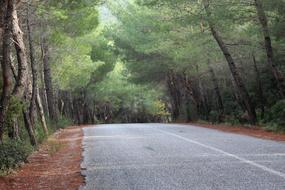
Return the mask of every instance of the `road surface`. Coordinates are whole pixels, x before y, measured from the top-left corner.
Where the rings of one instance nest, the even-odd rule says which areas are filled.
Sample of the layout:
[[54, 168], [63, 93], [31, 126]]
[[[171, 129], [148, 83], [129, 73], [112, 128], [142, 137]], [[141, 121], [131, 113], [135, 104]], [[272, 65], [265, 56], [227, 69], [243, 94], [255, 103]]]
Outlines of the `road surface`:
[[82, 168], [86, 168], [81, 172], [86, 176], [86, 186], [80, 189], [95, 190], [212, 190], [285, 190], [285, 143], [259, 139], [247, 136], [222, 132], [215, 130], [186, 125], [170, 124], [117, 124], [115, 125], [101, 125], [91, 128], [84, 128], [84, 136], [83, 145], [84, 147]]

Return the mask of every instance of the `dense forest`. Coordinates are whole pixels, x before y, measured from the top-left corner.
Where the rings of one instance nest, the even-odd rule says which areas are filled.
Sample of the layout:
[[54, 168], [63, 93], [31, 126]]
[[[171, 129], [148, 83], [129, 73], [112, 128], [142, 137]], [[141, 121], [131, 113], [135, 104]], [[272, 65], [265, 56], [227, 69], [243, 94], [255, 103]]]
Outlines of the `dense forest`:
[[35, 147], [54, 131], [69, 124], [160, 122], [187, 122], [203, 121], [215, 123], [258, 125], [274, 131], [285, 131], [285, 4], [284, 0], [115, 0], [67, 0], [63, 1], [51, 0], [0, 0], [0, 46], [1, 78], [0, 83], [1, 91], [0, 124], [0, 154], [14, 154], [15, 160], [8, 160], [0, 155], [1, 170], [26, 157], [32, 149], [31, 145]]

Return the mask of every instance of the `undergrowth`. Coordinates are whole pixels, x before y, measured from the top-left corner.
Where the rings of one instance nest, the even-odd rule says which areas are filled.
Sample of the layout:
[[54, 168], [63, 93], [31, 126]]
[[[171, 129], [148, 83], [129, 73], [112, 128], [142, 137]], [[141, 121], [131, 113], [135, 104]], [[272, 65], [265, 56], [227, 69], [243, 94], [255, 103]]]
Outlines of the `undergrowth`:
[[[22, 123], [20, 123], [20, 135], [18, 139], [10, 139], [6, 136], [4, 139], [2, 145], [0, 142], [0, 176], [4, 176], [10, 174], [12, 170], [18, 167], [22, 163], [26, 162], [28, 157], [34, 150], [38, 149], [38, 147], [34, 147], [30, 145], [29, 136]], [[72, 121], [64, 117], [60, 117], [56, 123], [55, 122], [47, 121], [49, 132], [49, 134], [53, 134], [56, 130], [64, 128], [68, 126], [72, 125]], [[39, 145], [46, 141], [48, 138], [45, 133], [39, 122], [35, 123], [35, 134]], [[51, 155], [55, 154], [63, 145], [55, 140], [49, 140], [47, 143], [49, 147], [48, 153]]]

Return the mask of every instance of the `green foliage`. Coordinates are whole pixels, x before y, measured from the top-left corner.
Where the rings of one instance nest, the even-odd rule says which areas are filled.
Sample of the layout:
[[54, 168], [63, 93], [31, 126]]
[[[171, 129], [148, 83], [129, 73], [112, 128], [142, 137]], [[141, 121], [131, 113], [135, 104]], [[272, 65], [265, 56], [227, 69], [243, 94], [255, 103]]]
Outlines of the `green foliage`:
[[[239, 1], [217, 0], [209, 1], [210, 18], [206, 13], [202, 1], [186, 0], [107, 0], [98, 8], [98, 1], [69, 0], [65, 1], [57, 1], [53, 0], [41, 3], [38, 12], [49, 25], [46, 32], [49, 36], [53, 77], [53, 81], [58, 89], [70, 91], [79, 104], [85, 106], [82, 112], [92, 112], [91, 117], [104, 122], [121, 121], [136, 121], [137, 117], [144, 121], [155, 118], [168, 118], [171, 111], [178, 110], [179, 120], [194, 119], [206, 119], [212, 122], [220, 122], [225, 119], [227, 123], [236, 124], [247, 121], [244, 102], [233, 80], [224, 55], [211, 33], [208, 21], [212, 21], [216, 30], [225, 43], [234, 60], [240, 75], [253, 102], [258, 108], [269, 107], [279, 100], [277, 86], [271, 73], [266, 65], [266, 53], [260, 45], [264, 38], [260, 25], [256, 20], [257, 15], [255, 8], [252, 4]], [[282, 32], [285, 15], [282, 0], [278, 0], [274, 3], [266, 0], [263, 1], [271, 33], [274, 53], [274, 60], [280, 71], [284, 73], [284, 64], [285, 37]], [[278, 125], [283, 125], [279, 108], [277, 106], [271, 109], [267, 117], [267, 124], [271, 121]], [[217, 80], [217, 84], [213, 84], [214, 78], [209, 72], [208, 62], [212, 64]], [[217, 85], [222, 101], [222, 112], [216, 93]], [[258, 83], [262, 84], [263, 97], [259, 97]], [[108, 19], [102, 19], [106, 14], [114, 18], [110, 23]], [[257, 72], [253, 64], [253, 54], [256, 59]], [[99, 13], [103, 14], [99, 24]]]
[[59, 118], [56, 124], [56, 125], [58, 129], [62, 129], [72, 125], [73, 123], [73, 121], [71, 119], [64, 116], [63, 116], [59, 117]]
[[98, 102], [97, 106], [98, 108], [103, 107], [108, 105], [109, 109], [111, 109], [112, 115], [110, 116], [114, 120], [123, 122], [125, 116], [131, 117], [135, 117], [140, 118], [145, 116], [162, 118], [163, 117], [167, 117], [169, 114], [165, 107], [165, 103], [160, 100], [160, 89], [154, 90], [150, 90], [149, 86], [145, 86], [132, 83], [128, 81], [130, 74], [126, 68], [124, 63], [118, 61], [113, 71], [108, 74], [104, 80], [100, 82], [93, 86], [92, 91], [95, 92], [94, 97], [96, 102]]
[[275, 131], [285, 131], [285, 100], [281, 100], [277, 102], [276, 103], [276, 104], [272, 106], [268, 112], [265, 116], [265, 122], [267, 122], [268, 123], [266, 128]]
[[23, 101], [18, 98], [14, 96], [13, 95], [10, 99], [10, 101], [6, 115], [6, 117], [5, 124], [7, 128], [11, 127], [13, 125], [15, 117], [16, 118], [17, 118], [22, 115], [23, 108], [24, 109], [27, 105]]
[[209, 119], [211, 123], [216, 123], [220, 122], [220, 113], [217, 111], [212, 110], [209, 115]]
[[[58, 120], [56, 121], [50, 120], [48, 117], [47, 122], [48, 127], [49, 125], [49, 134], [51, 134], [55, 132], [55, 131], [59, 129], [63, 129], [74, 124], [74, 123], [71, 118], [67, 118], [66, 116], [61, 116], [63, 115], [59, 116]], [[41, 131], [41, 129], [39, 133], [43, 132]]]
[[225, 118], [225, 122], [226, 124], [235, 125], [240, 125], [241, 124], [239, 120], [239, 116], [233, 115], [227, 115]]
[[[45, 133], [45, 132], [42, 127], [40, 122], [38, 121], [36, 121], [35, 126], [35, 135], [37, 139], [38, 144], [40, 144], [44, 142], [48, 137]], [[52, 134], [51, 132], [50, 134]]]
[[96, 83], [102, 81], [107, 74], [113, 70], [118, 58], [119, 57], [115, 54], [115, 50], [114, 43], [112, 40], [108, 40], [108, 39], [101, 35], [96, 38], [96, 41], [92, 43], [92, 49], [90, 53], [91, 60], [97, 63], [97, 65], [96, 69], [92, 72], [90, 80], [91, 83]]
[[15, 168], [21, 163], [27, 161], [27, 157], [29, 156], [33, 149], [31, 145], [30, 145], [18, 140], [9, 140], [7, 141], [6, 141], [2, 144], [0, 144], [0, 175], [4, 175], [8, 174], [9, 170]]
[[[54, 1], [42, 2], [38, 8], [39, 14], [47, 20], [49, 20], [49, 24], [51, 24], [53, 28], [50, 32], [60, 32], [72, 37], [85, 35], [93, 30], [98, 24], [98, 18], [97, 1], [86, 1], [82, 0], [80, 1], [72, 1], [71, 3], [67, 3], [71, 1], [61, 2], [63, 1]], [[76, 25], [76, 30], [75, 28]]]

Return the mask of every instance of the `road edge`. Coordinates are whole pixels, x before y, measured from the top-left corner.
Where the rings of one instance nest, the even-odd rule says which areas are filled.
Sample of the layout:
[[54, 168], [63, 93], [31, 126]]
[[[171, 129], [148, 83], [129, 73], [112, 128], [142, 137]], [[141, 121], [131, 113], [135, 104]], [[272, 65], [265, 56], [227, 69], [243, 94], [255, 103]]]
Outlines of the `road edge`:
[[285, 134], [271, 132], [256, 126], [250, 127], [239, 126], [231, 125], [221, 124], [193, 123], [183, 123], [183, 124], [191, 126], [205, 128], [221, 131], [223, 132], [237, 134], [249, 136], [261, 139], [277, 141], [281, 142], [285, 142]]

